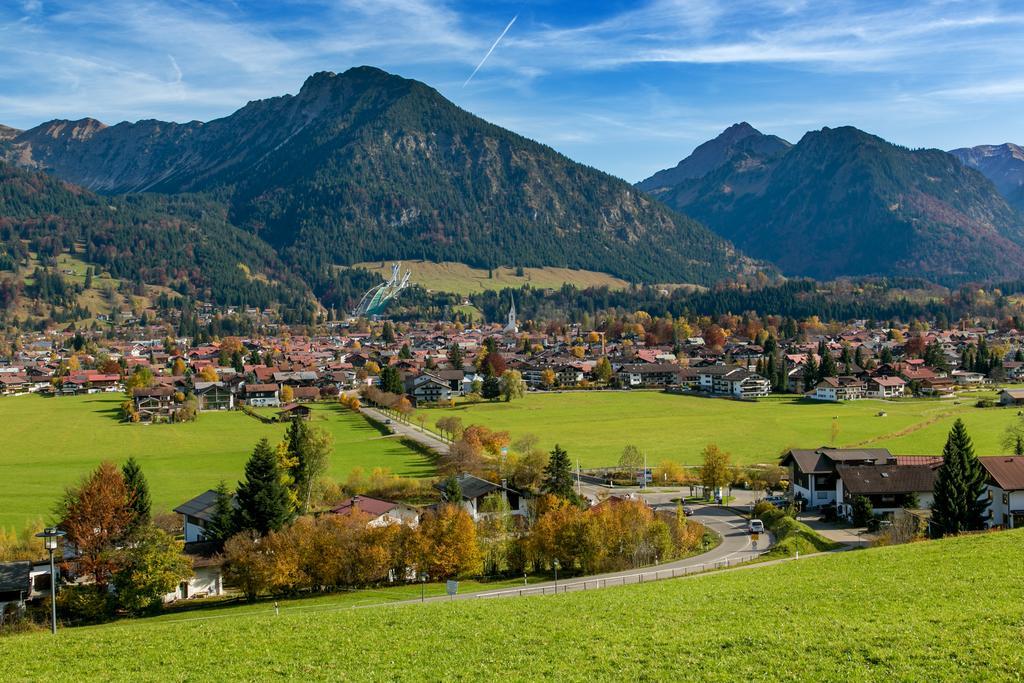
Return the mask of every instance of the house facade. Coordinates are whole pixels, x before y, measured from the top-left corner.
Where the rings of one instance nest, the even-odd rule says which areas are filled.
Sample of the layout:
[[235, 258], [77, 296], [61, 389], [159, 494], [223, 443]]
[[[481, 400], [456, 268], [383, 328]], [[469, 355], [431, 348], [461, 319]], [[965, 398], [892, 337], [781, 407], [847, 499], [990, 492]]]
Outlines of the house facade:
[[[212, 520], [216, 509], [217, 499], [217, 492], [211, 489], [180, 505], [172, 510], [182, 516], [184, 535], [185, 544], [206, 541], [206, 528]], [[232, 498], [232, 505], [236, 500]]]
[[194, 387], [194, 393], [198, 401], [199, 409], [204, 411], [219, 410], [232, 410], [235, 406], [235, 393], [225, 382], [217, 381], [215, 382], [195, 382]]
[[414, 378], [412, 384], [411, 395], [416, 399], [417, 404], [424, 403], [436, 403], [447, 402], [452, 399], [454, 394], [449, 383], [431, 374], [425, 373]]
[[771, 391], [771, 384], [769, 380], [758, 374], [742, 368], [736, 368], [714, 379], [712, 393], [739, 399], [753, 399], [767, 397]]
[[133, 393], [133, 401], [141, 422], [169, 422], [173, 420], [173, 416], [176, 406], [174, 398], [176, 393], [173, 387], [160, 386], [149, 388], [134, 388]]
[[1009, 528], [1024, 528], [1024, 456], [991, 456], [978, 458], [988, 473], [988, 490], [990, 517], [989, 523], [994, 526], [1003, 526]]
[[893, 376], [877, 376], [866, 379], [865, 394], [868, 398], [883, 399], [887, 399], [896, 398], [903, 395], [906, 387], [906, 381], [899, 377]]
[[941, 458], [929, 464], [901, 464], [897, 461], [883, 464], [861, 464], [841, 463], [836, 466], [837, 479], [836, 488], [837, 512], [841, 516], [852, 520], [854, 500], [859, 497], [868, 498], [876, 514], [892, 513], [908, 506], [915, 500], [914, 508], [929, 509], [934, 499], [933, 490]]
[[276, 407], [280, 406], [279, 384], [270, 383], [266, 384], [246, 384], [243, 389], [246, 404], [252, 407]]
[[[458, 476], [457, 479], [462, 495], [461, 503], [474, 521], [478, 521], [485, 513], [481, 512], [482, 503], [487, 496], [497, 493], [501, 495], [507, 503], [511, 515], [525, 518], [528, 514], [526, 494], [507, 486], [505, 482], [499, 484], [465, 473]], [[442, 481], [434, 486], [444, 494], [444, 486]]]
[[863, 399], [866, 394], [866, 384], [858, 378], [849, 376], [841, 376], [839, 377], [825, 377], [816, 385], [813, 391], [805, 395], [813, 400], [836, 402]]
[[637, 364], [624, 364], [618, 369], [616, 376], [620, 386], [628, 388], [665, 388], [679, 384], [679, 366], [672, 363], [641, 363]]
[[807, 508], [817, 508], [843, 501], [841, 490], [837, 485], [839, 481], [837, 466], [844, 463], [865, 465], [886, 464], [895, 464], [896, 460], [887, 449], [843, 449], [823, 447], [816, 449], [793, 449], [787, 452], [780, 462], [781, 467], [788, 468], [792, 496], [803, 499]]

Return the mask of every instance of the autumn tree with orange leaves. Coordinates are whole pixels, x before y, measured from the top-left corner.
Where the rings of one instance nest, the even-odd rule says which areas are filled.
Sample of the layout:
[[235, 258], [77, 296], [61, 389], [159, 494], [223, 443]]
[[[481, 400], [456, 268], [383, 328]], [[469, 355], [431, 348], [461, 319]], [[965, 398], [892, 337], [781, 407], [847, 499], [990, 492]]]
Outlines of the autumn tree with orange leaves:
[[81, 554], [80, 565], [85, 573], [92, 576], [99, 589], [105, 589], [115, 569], [115, 563], [111, 552], [117, 543], [125, 537], [134, 518], [129, 492], [120, 468], [108, 461], [104, 461], [98, 468], [85, 477], [77, 487], [67, 489], [56, 511], [61, 519], [60, 528], [66, 532], [68, 541], [76, 546]]

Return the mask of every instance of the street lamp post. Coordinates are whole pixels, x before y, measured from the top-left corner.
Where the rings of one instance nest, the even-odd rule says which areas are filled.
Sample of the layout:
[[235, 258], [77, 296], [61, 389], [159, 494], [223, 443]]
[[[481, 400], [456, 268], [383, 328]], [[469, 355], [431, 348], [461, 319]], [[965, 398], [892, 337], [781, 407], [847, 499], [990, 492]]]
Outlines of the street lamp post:
[[553, 560], [554, 578], [554, 584], [555, 594], [557, 594], [558, 582], [558, 570], [560, 566], [559, 560], [557, 558]]
[[58, 548], [60, 539], [66, 535], [65, 532], [54, 527], [48, 527], [42, 532], [35, 534], [35, 536], [44, 539], [44, 547], [49, 551], [50, 567], [51, 597], [51, 633], [56, 634], [57, 627], [56, 606], [56, 582], [57, 580], [55, 570], [54, 551]]
[[424, 572], [420, 572], [419, 578], [421, 583], [421, 603], [425, 601], [425, 583], [428, 575]]

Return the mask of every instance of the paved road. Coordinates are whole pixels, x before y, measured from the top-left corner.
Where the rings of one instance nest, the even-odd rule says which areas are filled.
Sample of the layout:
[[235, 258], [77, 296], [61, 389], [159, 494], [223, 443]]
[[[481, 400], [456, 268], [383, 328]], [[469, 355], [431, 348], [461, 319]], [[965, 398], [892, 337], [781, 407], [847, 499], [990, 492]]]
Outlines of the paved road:
[[[428, 431], [421, 431], [417, 426], [398, 421], [377, 409], [365, 406], [360, 408], [361, 412], [375, 420], [384, 424], [397, 436], [409, 438], [432, 449], [440, 454], [446, 454], [449, 448], [448, 444]], [[391, 424], [386, 424], [389, 420]]]
[[[651, 567], [562, 579], [558, 583], [558, 592], [595, 589], [671, 578], [718, 567], [722, 568], [746, 562], [769, 550], [770, 541], [766, 535], [761, 537], [756, 548], [752, 545], [750, 536], [746, 531], [746, 520], [729, 508], [714, 506], [696, 506], [693, 518], [702, 522], [722, 537], [722, 543], [707, 553]], [[444, 597], [427, 598], [426, 602], [437, 601], [500, 597], [513, 597], [554, 592], [555, 581], [544, 581], [529, 584], [522, 587], [492, 590], [481, 590], [458, 594], [454, 598]]]

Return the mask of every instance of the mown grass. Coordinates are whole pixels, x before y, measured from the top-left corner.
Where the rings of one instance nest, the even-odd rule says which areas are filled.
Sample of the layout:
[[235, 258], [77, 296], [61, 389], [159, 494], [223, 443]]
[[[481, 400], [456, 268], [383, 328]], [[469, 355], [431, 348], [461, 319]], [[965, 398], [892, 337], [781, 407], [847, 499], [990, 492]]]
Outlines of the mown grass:
[[[164, 614], [142, 619], [128, 619], [113, 623], [130, 628], [169, 622], [192, 622], [213, 619], [228, 619], [272, 614], [276, 602], [282, 614], [304, 614], [323, 611], [385, 605], [397, 602], [443, 597], [447, 595], [447, 583], [426, 583], [422, 587], [418, 584], [389, 587], [369, 588], [290, 598], [262, 599], [252, 603], [230, 599], [212, 599], [177, 603]], [[470, 580], [458, 580], [458, 594], [483, 590], [496, 590], [524, 586], [521, 578], [488, 581]], [[530, 583], [546, 579], [544, 577], [532, 577]]]
[[898, 454], [923, 455], [939, 454], [955, 418], [963, 418], [979, 455], [1003, 453], [1000, 441], [1007, 426], [1021, 419], [1015, 409], [973, 407], [980, 394], [964, 398], [959, 402], [934, 399], [887, 401], [866, 400], [837, 404], [814, 402], [794, 397], [773, 397], [750, 403], [652, 392], [578, 391], [561, 393], [530, 392], [524, 399], [427, 410], [429, 425], [445, 414], [459, 415], [465, 424], [477, 423], [511, 432], [513, 439], [527, 433], [536, 434], [546, 450], [558, 443], [585, 467], [615, 465], [626, 444], [634, 444], [644, 451], [651, 466], [666, 458], [685, 464], [700, 464], [703, 447], [713, 442], [732, 454], [734, 464], [772, 463], [788, 448], [813, 448], [832, 443], [833, 421], [839, 425], [835, 445], [886, 447]]
[[[242, 477], [244, 464], [257, 441], [264, 436], [275, 443], [283, 438], [284, 424], [264, 424], [240, 411], [201, 413], [197, 422], [171, 425], [124, 424], [117, 417], [123, 394], [96, 394], [76, 397], [46, 398], [32, 396], [0, 398], [0, 483], [0, 525], [20, 531], [25, 522], [42, 516], [45, 520], [62, 491], [106, 458], [119, 464], [131, 456], [137, 457], [150, 483], [154, 511], [168, 510], [224, 480], [232, 486]], [[315, 404], [314, 424], [327, 430], [335, 441], [328, 475], [342, 481], [354, 467], [387, 467], [397, 474], [420, 477], [434, 474], [429, 459], [404, 447], [396, 438], [385, 438], [361, 417], [335, 404]]]
[[237, 618], [178, 623], [134, 623], [62, 631], [56, 639], [46, 633], [16, 636], [3, 641], [5, 679], [17, 681], [73, 676], [83, 680], [259, 680], [284, 677], [317, 680], [828, 680], [985, 681], [1018, 680], [1023, 669], [1024, 583], [1012, 579], [1024, 558], [1024, 530], [830, 555], [723, 573], [559, 596], [446, 602], [339, 611], [261, 613]]

